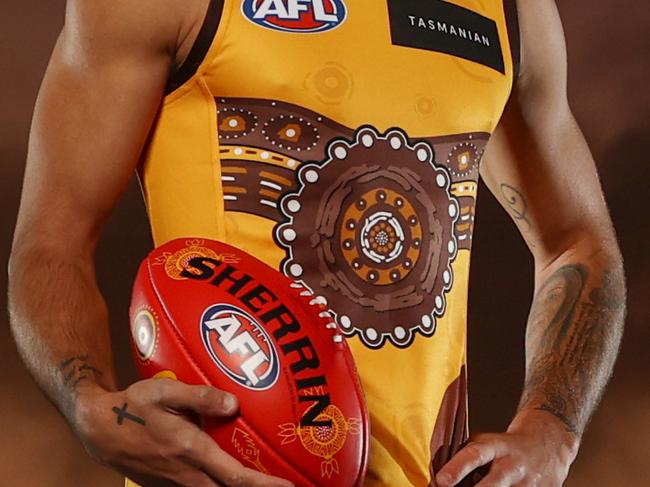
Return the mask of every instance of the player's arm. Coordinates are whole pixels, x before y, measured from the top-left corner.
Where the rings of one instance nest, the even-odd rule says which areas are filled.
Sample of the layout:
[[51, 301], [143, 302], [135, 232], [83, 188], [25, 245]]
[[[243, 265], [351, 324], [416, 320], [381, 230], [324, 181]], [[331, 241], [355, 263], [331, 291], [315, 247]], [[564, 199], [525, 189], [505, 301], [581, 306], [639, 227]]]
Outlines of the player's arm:
[[553, 0], [519, 0], [522, 41], [522, 70], [512, 97], [483, 161], [482, 176], [490, 189], [513, 218], [534, 256], [535, 268], [535, 294], [527, 325], [526, 342], [526, 380], [518, 411], [507, 433], [476, 435], [468, 446], [456, 455], [436, 477], [440, 486], [456, 485], [466, 474], [483, 465], [492, 464], [488, 475], [477, 485], [481, 487], [531, 486], [558, 487], [563, 483], [577, 452], [581, 437], [610, 377], [622, 336], [625, 302], [625, 285], [621, 258], [592, 157], [567, 103], [565, 42], [558, 13]]
[[150, 380], [137, 383], [123, 391], [117, 390], [111, 356], [107, 310], [95, 280], [94, 253], [103, 224], [132, 175], [160, 104], [166, 82], [188, 28], [181, 20], [196, 7], [204, 10], [206, 2], [179, 2], [172, 0], [70, 0], [67, 6], [65, 26], [56, 45], [37, 102], [30, 141], [24, 187], [10, 264], [10, 301], [12, 330], [21, 355], [39, 385], [65, 417], [93, 457], [130, 476], [146, 486], [164, 480], [191, 486], [244, 485], [285, 486], [290, 484], [250, 471], [220, 450], [217, 445], [182, 413], [193, 413], [215, 416], [229, 416], [237, 410], [235, 399], [209, 387], [189, 386], [168, 380]]

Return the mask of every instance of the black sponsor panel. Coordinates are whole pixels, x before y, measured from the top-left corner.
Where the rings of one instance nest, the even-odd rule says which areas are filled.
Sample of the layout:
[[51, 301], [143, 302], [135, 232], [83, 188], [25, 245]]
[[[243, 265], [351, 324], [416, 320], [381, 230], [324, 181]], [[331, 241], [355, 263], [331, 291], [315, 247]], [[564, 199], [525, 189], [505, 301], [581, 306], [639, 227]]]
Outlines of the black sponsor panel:
[[388, 0], [392, 43], [395, 45], [439, 52], [476, 62], [505, 74], [503, 55], [496, 22], [473, 11], [454, 4], [436, 0]]

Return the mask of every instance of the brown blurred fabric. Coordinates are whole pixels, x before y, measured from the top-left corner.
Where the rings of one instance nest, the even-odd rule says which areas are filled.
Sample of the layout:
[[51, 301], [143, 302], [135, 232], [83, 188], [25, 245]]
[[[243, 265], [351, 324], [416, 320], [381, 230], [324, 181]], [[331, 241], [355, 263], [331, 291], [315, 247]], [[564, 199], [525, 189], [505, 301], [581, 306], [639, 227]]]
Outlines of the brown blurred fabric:
[[[596, 158], [626, 262], [629, 285], [629, 311], [623, 349], [610, 388], [585, 437], [583, 447], [566, 485], [570, 487], [641, 487], [650, 485], [650, 350], [650, 245], [650, 219], [645, 211], [650, 193], [650, 89], [650, 4], [631, 0], [575, 0], [560, 4], [569, 49], [571, 102]], [[523, 376], [523, 341], [525, 320], [532, 293], [532, 263], [515, 228], [484, 187], [479, 198], [470, 302], [469, 353], [470, 422], [472, 431], [503, 430], [514, 412]], [[0, 487], [68, 487], [73, 486], [116, 487], [122, 484], [119, 476], [93, 463], [28, 376], [10, 338], [5, 312], [0, 315]], [[63, 20], [64, 0], [0, 0], [0, 249], [0, 265], [5, 269], [19, 198], [32, 106], [51, 50]], [[123, 384], [134, 378], [127, 345], [127, 309], [131, 283], [138, 263], [151, 245], [138, 187], [133, 183], [113, 216], [103, 238], [98, 256], [99, 279], [112, 313], [114, 345]], [[6, 309], [6, 272], [0, 272], [0, 308]]]

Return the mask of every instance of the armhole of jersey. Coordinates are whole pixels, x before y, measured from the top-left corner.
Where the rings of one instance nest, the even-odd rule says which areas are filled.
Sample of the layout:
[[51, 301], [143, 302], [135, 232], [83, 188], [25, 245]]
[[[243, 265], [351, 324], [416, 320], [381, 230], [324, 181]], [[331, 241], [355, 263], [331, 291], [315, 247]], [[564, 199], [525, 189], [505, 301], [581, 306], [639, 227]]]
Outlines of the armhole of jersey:
[[504, 9], [506, 22], [508, 33], [511, 54], [513, 66], [513, 83], [516, 82], [520, 72], [521, 58], [521, 44], [517, 6], [517, 0], [504, 0]]
[[196, 74], [198, 69], [203, 62], [210, 49], [216, 35], [221, 19], [224, 7], [224, 0], [210, 0], [204, 21], [195, 41], [187, 57], [180, 67], [169, 79], [165, 92], [166, 97], [192, 78]]

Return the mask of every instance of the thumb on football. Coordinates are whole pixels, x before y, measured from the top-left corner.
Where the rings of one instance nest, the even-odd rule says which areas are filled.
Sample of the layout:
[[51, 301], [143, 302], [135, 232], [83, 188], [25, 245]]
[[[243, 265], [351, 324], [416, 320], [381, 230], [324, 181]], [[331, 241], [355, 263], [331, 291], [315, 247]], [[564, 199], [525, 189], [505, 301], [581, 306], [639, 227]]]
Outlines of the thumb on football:
[[221, 417], [230, 417], [238, 411], [238, 401], [234, 395], [210, 386], [200, 385], [190, 385], [180, 382], [168, 379], [159, 379], [155, 381], [158, 383], [158, 401], [160, 405], [179, 411], [192, 411], [202, 416]]

